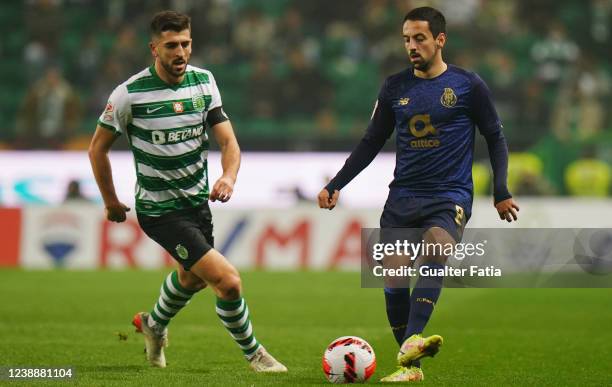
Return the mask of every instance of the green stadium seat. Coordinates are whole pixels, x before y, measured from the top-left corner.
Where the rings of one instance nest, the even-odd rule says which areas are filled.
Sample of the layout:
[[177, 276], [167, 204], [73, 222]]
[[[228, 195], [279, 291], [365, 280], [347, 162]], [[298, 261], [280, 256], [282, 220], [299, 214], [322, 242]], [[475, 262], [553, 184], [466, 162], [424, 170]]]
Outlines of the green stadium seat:
[[64, 34], [61, 39], [60, 45], [62, 53], [65, 58], [74, 58], [78, 57], [79, 52], [81, 43], [81, 37], [76, 34]]
[[77, 34], [81, 33], [85, 31], [95, 25], [97, 20], [99, 16], [94, 12], [92, 12], [83, 6], [74, 6], [72, 7], [64, 7], [63, 14], [63, 20], [65, 24], [66, 28]]
[[262, 119], [249, 119], [245, 121], [239, 121], [235, 126], [236, 131], [240, 137], [241, 133], [246, 136], [253, 137], [269, 137], [278, 135], [283, 133], [283, 124], [279, 123], [278, 120]]
[[4, 122], [3, 129], [6, 129], [12, 133], [16, 123], [16, 118], [22, 104], [26, 90], [22, 88], [12, 88], [14, 89], [0, 90], [0, 111], [2, 122]]
[[264, 1], [254, 0], [233, 0], [231, 6], [237, 10], [241, 10], [245, 8], [255, 8], [262, 12], [265, 15], [276, 18], [281, 16], [287, 6], [290, 2], [290, 0], [268, 0]]
[[378, 72], [377, 68], [371, 64], [359, 64], [351, 74], [346, 76], [339, 76], [337, 73], [334, 80], [336, 85], [336, 93], [335, 108], [338, 113], [344, 115], [354, 115], [357, 111], [365, 117], [369, 116], [374, 104], [380, 84], [379, 80], [377, 76]]
[[5, 1], [0, 4], [0, 31], [7, 33], [8, 37], [6, 35], [2, 38], [5, 39], [10, 38], [10, 35], [21, 32], [18, 30], [24, 26], [22, 25], [23, 19], [23, 9], [24, 5], [22, 2], [12, 1]]
[[[12, 32], [5, 37], [2, 45], [3, 49], [8, 54], [20, 54], [26, 46], [28, 40], [27, 39], [26, 32], [22, 30], [16, 30]], [[13, 58], [21, 62], [21, 57], [14, 57]]]

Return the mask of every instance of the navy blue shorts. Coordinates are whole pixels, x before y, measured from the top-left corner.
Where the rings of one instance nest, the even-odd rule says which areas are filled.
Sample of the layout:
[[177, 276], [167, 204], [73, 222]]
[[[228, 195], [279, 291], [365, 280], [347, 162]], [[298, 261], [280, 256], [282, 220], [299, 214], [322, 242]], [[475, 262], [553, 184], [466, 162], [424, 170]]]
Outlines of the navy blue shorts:
[[464, 229], [469, 216], [461, 206], [445, 198], [398, 197], [393, 197], [390, 195], [385, 205], [380, 221], [380, 228], [412, 228], [426, 230], [432, 227], [439, 227], [445, 230], [454, 238], [456, 242], [460, 242], [462, 238]]

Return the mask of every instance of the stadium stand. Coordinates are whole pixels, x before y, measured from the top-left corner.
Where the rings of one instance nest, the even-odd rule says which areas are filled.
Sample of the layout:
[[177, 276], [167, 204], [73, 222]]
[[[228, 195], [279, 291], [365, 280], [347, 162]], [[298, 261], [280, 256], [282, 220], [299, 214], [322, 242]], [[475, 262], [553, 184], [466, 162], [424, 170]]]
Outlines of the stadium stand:
[[[227, 1], [209, 0], [193, 2], [136, 0], [119, 2], [33, 0], [0, 4], [0, 28], [4, 38], [0, 45], [0, 123], [0, 140], [15, 149], [50, 148], [83, 149], [112, 87], [149, 63], [147, 47], [149, 15], [160, 9], [176, 7], [192, 16], [194, 43], [192, 64], [212, 70], [223, 92], [224, 104], [236, 127], [243, 150], [303, 151], [349, 151], [366, 126], [376, 93], [384, 77], [407, 65], [400, 34], [401, 16], [411, 7], [423, 3], [382, 0], [358, 0], [346, 2], [275, 0], [260, 2], [253, 0]], [[565, 169], [589, 148], [593, 157], [608, 165], [612, 162], [610, 116], [612, 64], [608, 57], [612, 49], [610, 7], [602, 7], [600, 0], [582, 3], [568, 0], [520, 1], [460, 2], [428, 1], [449, 15], [449, 44], [445, 52], [447, 61], [478, 72], [492, 89], [512, 152], [532, 152], [544, 166], [533, 178], [544, 176], [547, 188], [534, 191], [565, 193], [572, 191], [564, 181]], [[80, 113], [74, 114], [71, 131], [55, 141], [41, 141], [26, 134], [20, 115], [28, 117], [32, 89], [50, 68], [58, 68], [67, 85], [74, 90]], [[486, 157], [486, 147], [479, 141], [476, 150], [477, 160]]]

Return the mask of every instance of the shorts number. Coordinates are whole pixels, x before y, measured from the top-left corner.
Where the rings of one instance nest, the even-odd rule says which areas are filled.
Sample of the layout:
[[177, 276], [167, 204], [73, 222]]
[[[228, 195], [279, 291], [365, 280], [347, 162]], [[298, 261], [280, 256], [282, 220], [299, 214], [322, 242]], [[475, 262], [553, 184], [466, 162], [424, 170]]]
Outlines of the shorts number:
[[455, 205], [456, 213], [455, 219], [454, 219], [457, 225], [462, 226], [463, 222], [464, 215], [464, 211], [462, 207], [458, 205]]

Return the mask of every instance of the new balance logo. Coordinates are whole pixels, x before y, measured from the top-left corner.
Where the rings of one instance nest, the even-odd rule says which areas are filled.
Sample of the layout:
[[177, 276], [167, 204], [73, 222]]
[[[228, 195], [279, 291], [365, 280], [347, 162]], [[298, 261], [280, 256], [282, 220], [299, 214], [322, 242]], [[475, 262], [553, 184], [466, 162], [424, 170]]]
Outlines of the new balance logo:
[[146, 109], [147, 114], [151, 114], [163, 108], [164, 107], [163, 105], [153, 109], [147, 108], [147, 111]]

